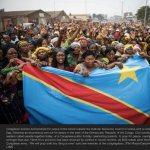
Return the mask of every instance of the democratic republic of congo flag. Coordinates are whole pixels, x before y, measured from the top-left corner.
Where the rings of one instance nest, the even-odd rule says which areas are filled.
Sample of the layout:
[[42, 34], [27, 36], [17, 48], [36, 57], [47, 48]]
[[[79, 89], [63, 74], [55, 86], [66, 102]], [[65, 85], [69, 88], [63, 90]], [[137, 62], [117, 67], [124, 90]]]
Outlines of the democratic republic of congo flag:
[[142, 59], [140, 56], [136, 55], [134, 57], [129, 59], [124, 65], [124, 67], [121, 71], [118, 67], [116, 67], [110, 70], [101, 69], [97, 69], [92, 72], [89, 77], [84, 77], [80, 75], [50, 67], [43, 67], [41, 70], [37, 68], [30, 65], [25, 65], [23, 70], [24, 103], [29, 115], [30, 123], [33, 124], [150, 124], [150, 69], [149, 65], [146, 60]]

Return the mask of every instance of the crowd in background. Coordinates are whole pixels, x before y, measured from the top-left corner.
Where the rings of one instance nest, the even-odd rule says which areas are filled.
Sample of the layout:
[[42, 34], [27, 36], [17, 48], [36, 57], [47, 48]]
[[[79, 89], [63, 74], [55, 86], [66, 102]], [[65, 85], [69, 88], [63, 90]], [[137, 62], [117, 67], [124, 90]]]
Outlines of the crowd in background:
[[104, 24], [81, 21], [73, 21], [69, 23], [65, 23], [57, 22], [52, 25], [33, 25], [29, 28], [25, 28], [21, 25], [15, 26], [10, 25], [5, 32], [0, 33], [0, 123], [28, 123], [28, 116], [24, 107], [23, 102], [22, 72], [23, 65], [29, 64], [40, 68], [45, 66], [49, 66], [54, 67], [58, 69], [69, 71], [83, 75], [84, 77], [88, 77], [92, 71], [96, 68], [110, 69], [116, 66], [122, 69], [123, 67], [123, 63], [127, 61], [127, 59], [131, 57], [136, 53], [150, 62], [150, 27], [145, 27], [140, 23], [135, 23], [131, 22], [125, 23], [102, 23]]

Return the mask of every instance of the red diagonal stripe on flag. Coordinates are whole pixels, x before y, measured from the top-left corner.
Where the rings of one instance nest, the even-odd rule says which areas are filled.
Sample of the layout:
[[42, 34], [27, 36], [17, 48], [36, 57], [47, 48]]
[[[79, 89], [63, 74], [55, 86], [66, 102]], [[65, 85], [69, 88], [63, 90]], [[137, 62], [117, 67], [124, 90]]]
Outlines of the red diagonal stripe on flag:
[[137, 110], [126, 105], [114, 99], [113, 98], [96, 91], [89, 88], [83, 85], [81, 85], [79, 84], [66, 79], [58, 75], [48, 72], [43, 71], [35, 67], [29, 66], [31, 65], [25, 65], [23, 71], [39, 79], [56, 88], [62, 92], [66, 95], [76, 98], [81, 99], [84, 101], [95, 105], [111, 112], [118, 115], [122, 118], [126, 119], [130, 121], [134, 124], [144, 124], [148, 119], [149, 121], [149, 117], [142, 113], [137, 111]]

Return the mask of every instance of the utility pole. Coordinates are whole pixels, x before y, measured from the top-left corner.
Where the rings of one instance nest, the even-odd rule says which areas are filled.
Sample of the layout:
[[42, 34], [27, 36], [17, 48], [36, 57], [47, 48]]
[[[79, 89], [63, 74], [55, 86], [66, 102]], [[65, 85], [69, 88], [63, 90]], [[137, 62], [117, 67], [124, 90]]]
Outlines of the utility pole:
[[144, 26], [146, 26], [146, 21], [147, 15], [147, 11], [148, 5], [147, 7], [148, 1], [149, 0], [146, 0], [146, 4], [145, 11], [144, 22]]

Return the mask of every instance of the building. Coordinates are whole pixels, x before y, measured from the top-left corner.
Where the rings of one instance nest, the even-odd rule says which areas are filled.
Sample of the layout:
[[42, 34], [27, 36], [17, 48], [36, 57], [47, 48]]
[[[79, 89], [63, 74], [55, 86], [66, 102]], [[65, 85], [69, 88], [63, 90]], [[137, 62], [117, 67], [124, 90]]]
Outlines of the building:
[[13, 26], [25, 23], [29, 23], [42, 24], [47, 24], [49, 21], [49, 24], [52, 20], [50, 15], [42, 10], [32, 10], [28, 11], [18, 11], [0, 12], [0, 23], [2, 24], [1, 31], [2, 29], [5, 30], [11, 23]]
[[87, 21], [92, 18], [91, 17], [89, 14], [70, 14], [70, 19], [74, 20], [78, 20]]
[[68, 16], [64, 10], [60, 11], [50, 11], [46, 12], [52, 17], [53, 23], [54, 21], [65, 22], [69, 22], [70, 20], [69, 16]]
[[134, 17], [132, 12], [125, 12], [124, 15], [124, 19], [127, 21], [131, 21], [135, 18]]
[[110, 16], [109, 21], [114, 22], [116, 22], [117, 23], [122, 21], [122, 16], [116, 15], [115, 15], [111, 17]]

